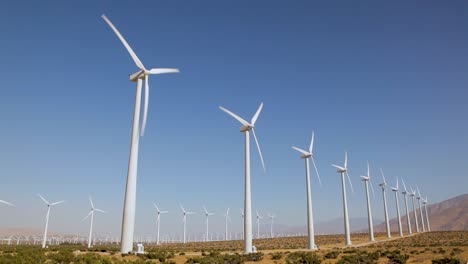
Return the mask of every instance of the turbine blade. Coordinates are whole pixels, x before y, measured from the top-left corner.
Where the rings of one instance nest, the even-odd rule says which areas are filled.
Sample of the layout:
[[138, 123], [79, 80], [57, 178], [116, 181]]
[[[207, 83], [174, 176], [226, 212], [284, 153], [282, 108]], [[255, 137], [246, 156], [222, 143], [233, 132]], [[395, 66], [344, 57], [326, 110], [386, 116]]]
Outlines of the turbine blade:
[[384, 184], [386, 185], [386, 180], [382, 169], [380, 169], [381, 174], [383, 179]]
[[218, 107], [223, 111], [227, 113], [233, 117], [237, 120], [242, 124], [245, 126], [250, 126], [250, 124], [245, 120], [240, 117], [227, 109], [221, 106]]
[[312, 155], [313, 151], [314, 139], [314, 131], [312, 131], [311, 143], [310, 144], [309, 149], [309, 153], [311, 153]]
[[93, 209], [96, 211], [104, 213], [106, 213], [108, 212], [100, 209]]
[[396, 189], [399, 189], [399, 179], [397, 176], [397, 180]]
[[49, 203], [42, 195], [38, 194], [39, 197], [48, 205], [49, 205]]
[[331, 165], [336, 168], [341, 170], [345, 170], [346, 169], [342, 167], [334, 164]]
[[320, 186], [322, 186], [321, 180], [317, 167], [315, 162], [314, 157], [310, 158], [312, 159], [312, 162], [314, 166], [316, 173]]
[[293, 149], [305, 155], [310, 155], [310, 153], [306, 151], [301, 149], [294, 146], [292, 146]]
[[230, 208], [228, 208], [227, 211], [226, 215], [229, 215]]
[[181, 205], [183, 204], [179, 204], [181, 209], [185, 214], [186, 212], [183, 206]]
[[111, 28], [121, 41], [122, 43], [130, 54], [132, 58], [139, 69], [140, 68], [141, 70], [145, 70], [145, 67], [136, 55], [130, 46], [121, 34], [109, 19], [104, 15], [101, 16]]
[[179, 69], [175, 68], [154, 68], [149, 71], [150, 74], [159, 74], [174, 73], [178, 73], [180, 72]]
[[375, 198], [375, 193], [373, 185], [371, 181], [369, 181], [369, 185], [370, 184], [373, 196], [374, 200]]
[[368, 160], [367, 163], [367, 176], [370, 180], [370, 166]]
[[91, 195], [90, 194], [89, 199], [90, 203], [92, 208], [94, 209], [94, 206]]
[[345, 153], [345, 157], [344, 168], [347, 168], [348, 156], [346, 151]]
[[92, 209], [88, 214], [89, 215], [87, 215], [81, 220], [84, 221], [93, 213]]
[[404, 187], [405, 192], [407, 192], [407, 189], [404, 181], [402, 178], [402, 182]]
[[252, 119], [251, 122], [252, 126], [254, 126], [262, 109], [263, 107], [263, 102], [262, 102], [259, 107]]
[[140, 136], [144, 136], [147, 120], [148, 109], [149, 99], [149, 85], [148, 76], [145, 76], [145, 90], [144, 105], [143, 116], [142, 125], [141, 129]]
[[157, 205], [155, 205], [157, 204], [153, 202], [153, 204], [155, 208], [157, 211], [158, 212], [160, 213], [160, 211]]
[[3, 203], [11, 206], [15, 206], [14, 205], [6, 201], [2, 200], [0, 200], [0, 203]]
[[204, 205], [203, 208], [206, 214], [210, 214], [209, 213]]
[[52, 206], [60, 204], [66, 202], [64, 201], [58, 201], [60, 202], [56, 202], [51, 204]]
[[354, 191], [352, 183], [349, 175], [347, 171], [346, 170], [346, 175], [350, 184], [351, 189], [354, 194]]
[[162, 211], [159, 213], [168, 213], [168, 211]]
[[253, 127], [252, 130], [258, 151], [261, 161], [264, 172], [266, 172], [266, 170], [262, 154], [258, 140], [255, 133], [255, 129]]

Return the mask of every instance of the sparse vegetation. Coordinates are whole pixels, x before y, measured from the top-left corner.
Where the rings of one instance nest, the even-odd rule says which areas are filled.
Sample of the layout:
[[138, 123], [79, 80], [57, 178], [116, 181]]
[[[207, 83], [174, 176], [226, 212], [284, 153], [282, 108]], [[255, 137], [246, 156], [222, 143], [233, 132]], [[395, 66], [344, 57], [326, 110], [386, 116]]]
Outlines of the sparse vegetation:
[[310, 252], [293, 252], [295, 253], [290, 253], [286, 258], [286, 263], [289, 264], [319, 264], [322, 262], [319, 256], [314, 253]]

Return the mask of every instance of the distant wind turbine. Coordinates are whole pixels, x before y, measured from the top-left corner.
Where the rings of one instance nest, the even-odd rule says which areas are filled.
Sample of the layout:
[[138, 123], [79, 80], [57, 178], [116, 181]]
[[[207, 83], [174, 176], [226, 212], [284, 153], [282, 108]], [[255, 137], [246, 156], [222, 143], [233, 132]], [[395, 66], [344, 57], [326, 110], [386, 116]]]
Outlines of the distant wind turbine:
[[407, 199], [408, 192], [404, 181], [402, 178], [402, 182], [404, 187], [404, 191], [402, 193], [404, 196], [406, 212], [406, 217], [408, 229], [408, 233], [411, 234], [412, 234], [411, 224], [409, 211]]
[[15, 206], [14, 205], [6, 201], [2, 200], [0, 200], [0, 204], [1, 203], [11, 206]]
[[[135, 104], [130, 154], [127, 178], [122, 226], [121, 247], [121, 253], [130, 253], [133, 249], [133, 243], [135, 216], [136, 194], [138, 160], [139, 138], [139, 134], [144, 135], [146, 124], [148, 110], [149, 94], [149, 85], [148, 81], [149, 75], [171, 73], [178, 73], [179, 69], [165, 68], [155, 68], [148, 70], [146, 69], [133, 50], [121, 34], [108, 18], [104, 15], [101, 16], [111, 28], [120, 40], [130, 54], [136, 65], [140, 69], [135, 73], [130, 76], [130, 80], [137, 83]], [[142, 85], [143, 79], [145, 82], [145, 96], [142, 125], [141, 126], [141, 131], [139, 126], [140, 120], [141, 97], [142, 91]]]
[[308, 151], [292, 146], [293, 149], [301, 153], [302, 153], [301, 158], [303, 158], [305, 162], [306, 176], [306, 188], [307, 210], [307, 217], [308, 239], [308, 249], [317, 249], [315, 242], [315, 237], [313, 217], [312, 200], [311, 190], [310, 183], [310, 177], [309, 160], [312, 160], [319, 183], [321, 183], [320, 177], [317, 168], [314, 158], [313, 154], [314, 136], [314, 131], [312, 131], [312, 135], [311, 140]]
[[92, 234], [93, 230], [94, 214], [95, 211], [104, 213], [108, 213], [107, 212], [100, 209], [95, 208], [92, 200], [91, 196], [89, 196], [89, 200], [91, 205], [91, 207], [90, 211], [87, 216], [84, 217], [82, 221], [86, 220], [91, 215], [90, 228], [88, 239], [88, 248], [91, 248], [92, 246]]
[[206, 221], [206, 240], [208, 243], [209, 239], [209, 216], [215, 215], [213, 214], [215, 213], [210, 213], [206, 208], [204, 205], [203, 208], [205, 213]]
[[367, 162], [367, 175], [365, 176], [361, 176], [363, 183], [364, 181], [366, 192], [367, 207], [368, 215], [368, 222], [369, 236], [369, 240], [371, 241], [375, 241], [374, 235], [373, 224], [371, 208], [369, 192], [369, 184], [371, 185], [372, 191], [374, 194], [374, 190], [372, 184], [369, 182], [371, 178], [370, 175], [370, 169], [369, 162]]
[[49, 203], [44, 197], [39, 194], [38, 195], [41, 199], [47, 206], [48, 207], [46, 217], [46, 222], [45, 227], [42, 244], [42, 248], [46, 248], [47, 235], [49, 218], [50, 214], [51, 207], [62, 203], [66, 201], [62, 201], [51, 203]]
[[273, 228], [274, 220], [274, 218], [277, 216], [268, 213], [268, 215], [267, 215], [270, 220], [270, 238], [274, 238]]
[[424, 220], [422, 209], [421, 199], [422, 199], [420, 192], [418, 187], [416, 185], [417, 193], [418, 191], [418, 196], [415, 198], [418, 200], [419, 206], [420, 215], [422, 226], [423, 232], [426, 232]]
[[227, 242], [228, 238], [228, 221], [230, 221], [230, 217], [229, 214], [230, 208], [228, 208], [225, 215], [224, 214], [225, 220], [225, 239]]
[[161, 214], [164, 214], [169, 212], [167, 211], [161, 211], [157, 205], [155, 204], [157, 203], [153, 203], [154, 206], [156, 210], [157, 216], [156, 222], [157, 226], [157, 237], [156, 244], [159, 245], [160, 243], [160, 228]]
[[415, 221], [416, 231], [417, 232], [419, 233], [420, 232], [419, 230], [419, 226], [417, 213], [415, 203], [415, 198], [416, 194], [415, 190], [413, 190], [410, 186], [411, 191], [410, 196], [412, 197], [412, 201], [413, 213]]
[[427, 195], [426, 197], [423, 201], [423, 203], [425, 211], [426, 219], [427, 227], [427, 231], [429, 232], [431, 231], [429, 221], [427, 206], [428, 200]]
[[253, 135], [256, 143], [260, 158], [264, 172], [265, 168], [264, 162], [259, 143], [256, 136], [254, 127], [258, 117], [263, 107], [263, 103], [261, 103], [258, 109], [252, 118], [250, 123], [240, 117], [227, 109], [221, 106], [219, 108], [234, 118], [238, 121], [244, 126], [239, 131], [245, 133], [245, 180], [244, 213], [244, 253], [247, 254], [252, 252], [252, 223], [251, 200], [251, 192], [250, 169], [250, 132], [251, 130]]
[[343, 207], [344, 213], [344, 225], [346, 240], [346, 245], [352, 245], [351, 239], [350, 236], [349, 219], [348, 215], [347, 198], [346, 194], [345, 173], [347, 177], [350, 184], [351, 190], [353, 190], [352, 184], [348, 172], [347, 164], [348, 160], [347, 152], [345, 152], [345, 158], [344, 165], [343, 167], [336, 165], [332, 164], [333, 167], [337, 168], [337, 172], [340, 173], [342, 182]]
[[183, 213], [183, 243], [186, 243], [186, 223], [187, 215], [195, 214], [195, 212], [187, 212], [181, 204], [180, 203], [180, 207]]
[[397, 213], [398, 225], [400, 238], [401, 237], [403, 236], [403, 232], [402, 228], [400, 212], [399, 203], [398, 195], [399, 187], [399, 181], [397, 176], [397, 178], [396, 187], [392, 187], [392, 190], [395, 194], [396, 209]]
[[264, 218], [257, 212], [259, 211], [256, 211], [256, 215], [257, 229], [257, 239], [260, 239], [260, 219]]
[[390, 238], [391, 238], [391, 233], [389, 220], [387, 207], [386, 190], [387, 183], [382, 169], [380, 169], [381, 174], [383, 179], [383, 182], [378, 186], [381, 186], [382, 190], [384, 207], [384, 214], [385, 218], [386, 228], [387, 237]]

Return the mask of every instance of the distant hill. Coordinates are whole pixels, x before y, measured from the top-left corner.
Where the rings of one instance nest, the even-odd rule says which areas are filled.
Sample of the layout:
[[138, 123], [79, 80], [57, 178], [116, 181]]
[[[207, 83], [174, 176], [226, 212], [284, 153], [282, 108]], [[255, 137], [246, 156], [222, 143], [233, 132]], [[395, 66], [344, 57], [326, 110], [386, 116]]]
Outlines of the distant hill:
[[[431, 231], [461, 231], [468, 230], [468, 194], [464, 194], [435, 204], [428, 204], [427, 206]], [[403, 215], [401, 219], [403, 231], [407, 233], [406, 212], [403, 199], [400, 203], [400, 211]], [[393, 233], [398, 231], [398, 222], [396, 218], [390, 220], [390, 227]], [[385, 232], [385, 224], [383, 223], [373, 228], [377, 232]], [[413, 212], [410, 210], [410, 215], [412, 230], [416, 230]], [[412, 208], [412, 204], [408, 198], [408, 205], [411, 210]], [[416, 207], [418, 213], [417, 215], [420, 223], [418, 206]]]

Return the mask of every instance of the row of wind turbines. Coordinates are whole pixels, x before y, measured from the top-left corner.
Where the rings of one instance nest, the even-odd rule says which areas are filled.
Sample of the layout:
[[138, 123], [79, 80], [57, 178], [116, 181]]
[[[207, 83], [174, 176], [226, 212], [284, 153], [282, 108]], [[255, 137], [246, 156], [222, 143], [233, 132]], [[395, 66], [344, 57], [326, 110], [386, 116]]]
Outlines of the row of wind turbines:
[[[150, 75], [172, 73], [177, 73], [180, 71], [175, 68], [155, 68], [148, 70], [143, 64], [130, 46], [121, 34], [109, 19], [104, 15], [101, 16], [114, 32], [125, 47], [135, 63], [139, 70], [130, 75], [130, 80], [136, 83], [136, 93], [129, 162], [128, 167], [127, 180], [124, 203], [121, 239], [121, 253], [129, 253], [133, 251], [134, 237], [135, 214], [138, 159], [139, 137], [144, 135], [147, 119], [149, 100], [149, 86], [148, 79]], [[253, 135], [263, 168], [265, 172], [265, 166], [260, 146], [255, 131], [254, 127], [263, 107], [262, 102], [250, 122], [249, 122], [227, 109], [221, 106], [219, 108], [241, 123], [240, 132], [244, 133], [245, 137], [245, 184], [244, 197], [243, 220], [244, 253], [251, 253], [253, 250], [252, 239], [252, 217], [250, 173], [250, 132]], [[309, 160], [312, 160], [318, 178], [320, 179], [316, 165], [313, 156], [313, 146], [314, 136], [312, 133], [312, 139], [308, 150], [304, 150], [296, 147], [292, 148], [302, 153], [301, 158], [305, 159], [306, 174], [307, 214], [307, 219], [309, 242], [308, 249], [315, 249], [313, 219], [312, 203], [310, 183]], [[346, 241], [347, 245], [351, 245], [346, 194], [345, 173], [349, 180], [347, 165], [347, 154], [345, 154], [345, 161], [344, 166], [332, 165], [338, 169], [342, 179], [343, 203]], [[145, 97], [143, 109], [143, 120], [140, 127], [140, 120], [142, 89], [143, 80], [145, 83]], [[369, 173], [363, 179], [366, 186], [366, 196], [369, 203], [368, 190], [368, 184], [370, 177]], [[383, 186], [385, 212], [386, 210], [386, 200], [385, 191], [386, 181]], [[186, 217], [190, 212], [184, 211], [184, 235], [185, 233], [185, 227]], [[389, 233], [388, 217], [386, 212], [387, 228], [387, 232]], [[369, 227], [371, 228], [372, 221], [369, 217]], [[368, 211], [370, 217], [371, 209], [368, 204]], [[205, 214], [210, 214], [207, 210]], [[371, 232], [373, 239], [373, 232]]]

